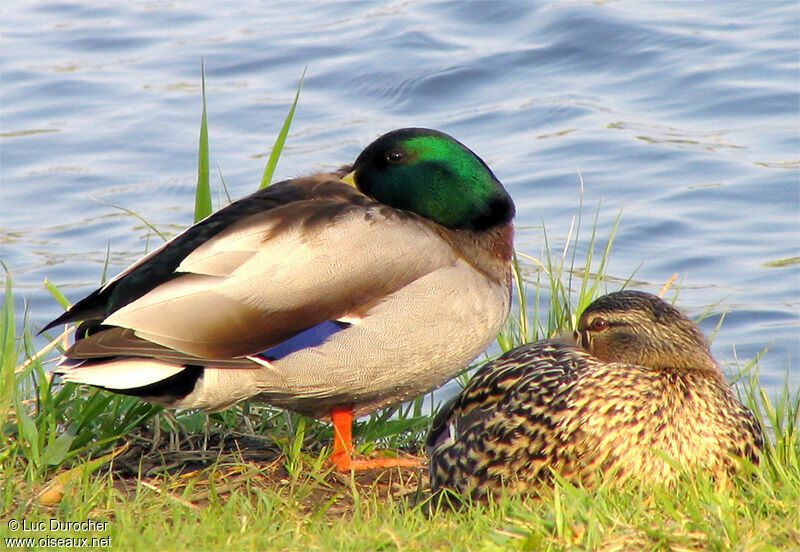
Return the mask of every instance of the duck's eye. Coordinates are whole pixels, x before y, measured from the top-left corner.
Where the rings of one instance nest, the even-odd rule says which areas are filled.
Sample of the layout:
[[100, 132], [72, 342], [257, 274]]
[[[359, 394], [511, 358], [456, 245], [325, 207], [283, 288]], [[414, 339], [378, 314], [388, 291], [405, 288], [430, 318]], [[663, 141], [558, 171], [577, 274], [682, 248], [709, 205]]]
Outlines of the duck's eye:
[[403, 161], [404, 157], [404, 152], [398, 149], [394, 149], [387, 152], [385, 156], [386, 161], [391, 164], [397, 164]]
[[608, 321], [601, 317], [593, 319], [589, 325], [589, 330], [597, 332], [602, 331], [608, 327]]

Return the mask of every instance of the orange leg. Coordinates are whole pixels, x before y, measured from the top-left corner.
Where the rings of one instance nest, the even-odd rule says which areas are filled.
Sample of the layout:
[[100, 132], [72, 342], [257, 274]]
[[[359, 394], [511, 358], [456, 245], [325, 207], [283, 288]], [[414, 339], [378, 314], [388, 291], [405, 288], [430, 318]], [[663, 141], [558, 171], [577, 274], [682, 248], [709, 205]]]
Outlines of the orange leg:
[[352, 453], [353, 449], [352, 436], [353, 410], [349, 407], [336, 407], [332, 409], [331, 416], [334, 428], [334, 440], [333, 453], [331, 458], [336, 470], [343, 472], [393, 467], [417, 467], [421, 465], [417, 460], [402, 458], [388, 458], [352, 459]]

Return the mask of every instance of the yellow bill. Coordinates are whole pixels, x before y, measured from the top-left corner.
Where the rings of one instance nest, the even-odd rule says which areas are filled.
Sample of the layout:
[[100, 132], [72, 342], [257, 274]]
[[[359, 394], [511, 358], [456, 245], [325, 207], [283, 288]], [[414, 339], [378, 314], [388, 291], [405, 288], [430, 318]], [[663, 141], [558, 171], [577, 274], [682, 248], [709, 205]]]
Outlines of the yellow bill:
[[341, 179], [342, 181], [355, 188], [356, 188], [355, 177], [355, 171], [352, 171], [349, 173]]

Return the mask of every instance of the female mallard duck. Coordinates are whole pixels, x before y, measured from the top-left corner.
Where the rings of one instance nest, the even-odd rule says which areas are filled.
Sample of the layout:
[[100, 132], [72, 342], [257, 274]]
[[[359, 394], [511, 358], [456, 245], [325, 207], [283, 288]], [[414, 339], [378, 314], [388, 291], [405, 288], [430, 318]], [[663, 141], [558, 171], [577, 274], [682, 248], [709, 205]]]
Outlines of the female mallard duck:
[[57, 371], [64, 381], [88, 384], [174, 408], [222, 409], [249, 398], [335, 423], [333, 463], [341, 470], [410, 464], [402, 459], [351, 460], [352, 419], [426, 393], [446, 382], [488, 346], [502, 326], [509, 309], [514, 203], [486, 164], [459, 141], [435, 130], [413, 128], [393, 131], [377, 139], [358, 156], [348, 175], [346, 170], [277, 183], [229, 205], [179, 235], [73, 306], [44, 329], [66, 322], [84, 321]]
[[575, 337], [582, 347], [551, 340], [520, 346], [482, 367], [462, 392], [438, 414], [428, 438], [432, 489], [447, 488], [476, 497], [505, 490], [514, 493], [532, 490], [553, 471], [575, 483], [591, 484], [599, 471], [612, 478], [669, 483], [678, 475], [664, 455], [686, 469], [704, 467], [719, 475], [734, 470], [739, 456], [757, 462], [763, 438], [751, 412], [738, 401], [710, 352], [708, 342], [696, 324], [656, 296], [636, 291], [622, 291], [605, 295], [590, 304], [580, 318]]

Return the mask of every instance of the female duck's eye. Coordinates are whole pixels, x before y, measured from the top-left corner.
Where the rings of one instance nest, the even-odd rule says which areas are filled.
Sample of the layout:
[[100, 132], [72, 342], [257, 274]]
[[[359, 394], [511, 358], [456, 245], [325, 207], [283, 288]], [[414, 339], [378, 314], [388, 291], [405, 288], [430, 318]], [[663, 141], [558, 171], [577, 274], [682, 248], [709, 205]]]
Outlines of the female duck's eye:
[[596, 332], [604, 330], [608, 327], [608, 322], [604, 318], [598, 317], [591, 321], [589, 325], [589, 329]]
[[388, 163], [393, 164], [398, 164], [404, 159], [404, 155], [403, 151], [398, 149], [394, 149], [386, 153], [385, 158]]

